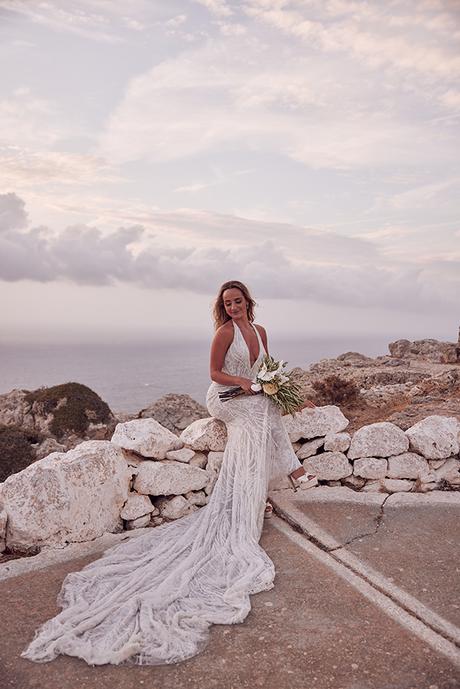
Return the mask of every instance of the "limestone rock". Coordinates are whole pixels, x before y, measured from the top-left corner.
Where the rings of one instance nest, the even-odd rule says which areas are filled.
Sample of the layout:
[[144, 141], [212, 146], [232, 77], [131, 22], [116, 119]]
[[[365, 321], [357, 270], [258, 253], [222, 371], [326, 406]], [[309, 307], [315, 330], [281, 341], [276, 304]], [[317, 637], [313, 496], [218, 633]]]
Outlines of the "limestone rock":
[[227, 433], [225, 423], [215, 418], [211, 417], [209, 418], [201, 419], [194, 422], [185, 429], [179, 437], [182, 442], [188, 447], [194, 450], [201, 451], [224, 451], [227, 440]]
[[351, 442], [351, 438], [350, 434], [345, 432], [339, 433], [331, 433], [326, 436], [324, 440], [324, 450], [334, 452], [346, 452], [349, 448]]
[[185, 494], [185, 496], [189, 503], [195, 505], [202, 506], [206, 505], [208, 501], [208, 497], [204, 491], [190, 491]]
[[202, 418], [209, 417], [207, 409], [187, 394], [180, 394], [170, 393], [157, 400], [147, 408], [140, 411], [139, 418], [153, 418], [170, 431], [178, 435], [186, 428], [195, 421]]
[[127, 520], [126, 525], [126, 530], [132, 530], [138, 528], [142, 528], [150, 525], [150, 514], [147, 514], [132, 520]]
[[369, 406], [378, 408], [399, 402], [410, 396], [410, 392], [412, 388], [412, 382], [403, 383], [398, 383], [391, 385], [377, 385], [367, 390], [361, 390], [361, 399]]
[[27, 552], [45, 544], [63, 548], [67, 543], [91, 540], [107, 532], [117, 533], [123, 526], [119, 513], [128, 496], [130, 473], [121, 450], [108, 441], [86, 441], [67, 453], [53, 453], [31, 465], [22, 471], [7, 478], [2, 487], [2, 502], [8, 515], [7, 532], [7, 546], [14, 550]]
[[305, 459], [315, 454], [317, 450], [324, 445], [324, 438], [316, 438], [302, 444], [298, 443], [300, 447], [296, 454], [299, 460]]
[[218, 472], [214, 470], [207, 468], [206, 471], [208, 478], [207, 484], [204, 488], [205, 494], [209, 496], [212, 492], [217, 481], [218, 477]]
[[190, 459], [189, 464], [192, 466], [196, 466], [200, 468], [205, 468], [207, 464], [208, 460], [207, 455], [201, 452], [195, 452], [193, 457]]
[[[138, 469], [138, 468], [145, 459], [130, 450], [126, 450], [122, 448], [123, 456], [124, 456], [129, 467], [134, 469]], [[132, 472], [135, 473], [137, 472]]]
[[149, 526], [156, 527], [154, 526], [159, 526], [165, 521], [163, 517], [159, 516], [152, 516], [150, 519]]
[[454, 486], [460, 486], [460, 460], [453, 457], [445, 462], [442, 466], [434, 471], [435, 476], [437, 481], [443, 479], [449, 483]]
[[415, 424], [405, 431], [410, 443], [410, 449], [428, 459], [445, 459], [459, 452], [459, 442], [458, 438], [460, 425], [456, 418], [433, 415], [425, 418]]
[[48, 437], [43, 440], [39, 445], [36, 450], [36, 460], [42, 459], [47, 456], [53, 452], [65, 452], [66, 448], [64, 444], [60, 443], [53, 437]]
[[366, 479], [353, 475], [351, 475], [342, 479], [342, 484], [355, 490], [360, 490], [366, 483]]
[[387, 470], [387, 461], [385, 458], [366, 457], [357, 459], [353, 463], [353, 474], [356, 476], [368, 479], [376, 479], [385, 477]]
[[425, 339], [413, 341], [402, 339], [388, 344], [391, 355], [397, 358], [414, 359], [419, 359], [439, 363], [456, 363], [458, 359], [457, 346], [455, 343], [447, 342], [443, 342], [433, 339]]
[[385, 492], [383, 488], [381, 483], [381, 479], [377, 480], [368, 480], [365, 484], [361, 489], [362, 492]]
[[[128, 495], [127, 501], [121, 511], [120, 515], [122, 519], [132, 521], [137, 519], [137, 518], [152, 514], [156, 509], [150, 500], [147, 495], [140, 495], [133, 492]], [[158, 514], [158, 509], [155, 513]]]
[[210, 451], [208, 455], [208, 461], [207, 468], [218, 473], [219, 473], [222, 464], [224, 453], [222, 452]]
[[0, 424], [8, 426], [13, 426], [17, 428], [23, 428], [29, 430], [35, 430], [35, 425], [33, 417], [31, 413], [31, 405], [24, 401], [29, 391], [25, 390], [14, 389], [9, 392], [0, 395]]
[[302, 438], [307, 440], [321, 436], [325, 436], [329, 433], [334, 433], [339, 432], [345, 429], [349, 422], [338, 407], [333, 405], [327, 405], [322, 407], [310, 408], [306, 408], [292, 416], [288, 415], [283, 416], [283, 420], [291, 442], [295, 442]]
[[447, 460], [445, 459], [442, 459], [438, 460], [428, 460], [428, 463], [430, 467], [430, 469], [434, 470], [439, 468], [444, 465]]
[[183, 447], [183, 443], [175, 435], [152, 418], [138, 419], [127, 422], [117, 424], [116, 428], [111, 440], [116, 445], [125, 449], [134, 451], [144, 457], [161, 459], [165, 458], [168, 451], [179, 449]]
[[6, 536], [7, 516], [7, 512], [4, 510], [0, 510], [0, 553], [4, 551], [6, 547]]
[[430, 470], [427, 460], [423, 457], [413, 452], [406, 452], [396, 456], [390, 456], [388, 460], [388, 469], [387, 476], [390, 478], [396, 478], [400, 479], [404, 478], [409, 479], [414, 479], [429, 474]]
[[347, 477], [352, 474], [352, 467], [347, 458], [343, 453], [337, 452], [325, 452], [305, 459], [302, 464], [307, 472], [315, 474], [318, 480], [336, 480]]
[[403, 430], [389, 422], [379, 422], [363, 426], [356, 431], [352, 438], [348, 454], [349, 459], [355, 459], [363, 457], [386, 457], [403, 453], [408, 450], [409, 445], [409, 441]]
[[172, 520], [180, 518], [189, 514], [199, 509], [196, 505], [192, 505], [183, 495], [178, 495], [171, 499], [163, 498], [157, 501], [157, 506], [159, 509], [161, 517]]
[[197, 467], [182, 463], [169, 460], [161, 461], [154, 461], [146, 460], [140, 466], [134, 482], [134, 489], [140, 494], [156, 496], [175, 495], [180, 495], [192, 490], [199, 490], [205, 487], [208, 482], [208, 475], [206, 471]]
[[412, 490], [414, 485], [414, 481], [403, 479], [383, 478], [385, 479], [380, 479], [381, 484], [384, 491], [389, 493], [402, 492], [407, 492]]
[[166, 453], [166, 458], [169, 459], [182, 462], [187, 463], [195, 456], [195, 451], [185, 447], [178, 450], [171, 450]]

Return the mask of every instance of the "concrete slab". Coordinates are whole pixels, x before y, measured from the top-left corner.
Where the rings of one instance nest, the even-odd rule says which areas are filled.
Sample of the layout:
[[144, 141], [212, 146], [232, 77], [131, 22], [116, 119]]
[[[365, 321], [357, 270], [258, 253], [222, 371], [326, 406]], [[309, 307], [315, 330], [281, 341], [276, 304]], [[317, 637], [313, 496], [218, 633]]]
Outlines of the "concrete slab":
[[358, 538], [347, 544], [347, 549], [362, 560], [368, 562], [391, 581], [417, 598], [423, 603], [453, 623], [460, 627], [460, 540], [459, 535], [460, 505], [450, 504], [409, 506], [402, 504], [395, 504], [389, 499], [385, 504], [383, 517], [379, 528], [375, 533]]
[[209, 646], [198, 656], [178, 665], [140, 668], [109, 666], [91, 667], [79, 659], [61, 656], [51, 663], [36, 664], [20, 657], [20, 653], [39, 625], [58, 611], [55, 601], [63, 579], [69, 571], [74, 571], [96, 558], [96, 554], [10, 578], [0, 584], [0, 613], [2, 621], [2, 642], [0, 652], [2, 689], [111, 689], [115, 687], [160, 689], [236, 689], [262, 687], [269, 689], [451, 689], [460, 686], [460, 672], [447, 658], [412, 634], [317, 558], [312, 556], [279, 529], [289, 528], [277, 518], [265, 521], [261, 544], [275, 563], [277, 573], [274, 588], [251, 597], [252, 610], [243, 624], [231, 626], [212, 626]]
[[[460, 540], [458, 534], [458, 526], [460, 515], [460, 492], [433, 491], [427, 494], [363, 494], [347, 489], [338, 489], [335, 500], [315, 489], [301, 491], [278, 491], [270, 494], [276, 509], [321, 547], [331, 552], [357, 570], [357, 563], [364, 563], [361, 572], [366, 577], [366, 571], [372, 577], [376, 572], [375, 583], [379, 574], [394, 586], [393, 591], [398, 587], [453, 625], [460, 626]], [[392, 586], [382, 587], [392, 596]]]

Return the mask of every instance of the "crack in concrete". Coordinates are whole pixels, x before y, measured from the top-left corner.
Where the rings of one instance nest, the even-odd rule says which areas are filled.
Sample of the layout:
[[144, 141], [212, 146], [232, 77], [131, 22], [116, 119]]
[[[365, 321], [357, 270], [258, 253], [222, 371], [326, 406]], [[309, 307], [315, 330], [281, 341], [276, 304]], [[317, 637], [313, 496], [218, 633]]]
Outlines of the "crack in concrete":
[[340, 545], [328, 549], [329, 552], [335, 551], [348, 545], [359, 539], [375, 535], [383, 524], [384, 512], [384, 508], [386, 501], [390, 498], [392, 494], [388, 494], [384, 499], [381, 504], [379, 513], [374, 519], [376, 526], [373, 531], [368, 532], [354, 536]]

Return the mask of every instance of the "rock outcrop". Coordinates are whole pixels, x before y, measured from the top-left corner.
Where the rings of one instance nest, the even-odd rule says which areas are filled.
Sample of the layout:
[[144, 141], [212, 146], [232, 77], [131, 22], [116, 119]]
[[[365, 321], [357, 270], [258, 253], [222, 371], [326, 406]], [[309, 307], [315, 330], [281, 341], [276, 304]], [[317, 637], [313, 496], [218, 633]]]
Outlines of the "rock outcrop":
[[23, 469], [33, 462], [46, 456], [51, 452], [69, 450], [85, 440], [110, 438], [116, 423], [116, 419], [105, 402], [87, 386], [75, 382], [31, 391], [15, 389], [8, 393], [0, 395], [0, 481], [9, 475]]
[[306, 370], [294, 369], [305, 395], [319, 405], [331, 404], [339, 406], [350, 421], [347, 431], [354, 431], [372, 422], [389, 421], [405, 430], [427, 416], [438, 415], [460, 419], [460, 342], [450, 343], [427, 339], [417, 341], [399, 340], [389, 345], [390, 353], [373, 358], [354, 352], [347, 352], [334, 359], [323, 359], [313, 364]]
[[411, 341], [404, 338], [388, 344], [391, 356], [400, 359], [418, 359], [431, 362], [444, 364], [455, 363], [459, 362], [458, 343], [443, 342], [433, 339], [426, 339]]
[[120, 512], [128, 497], [129, 490], [130, 472], [122, 451], [109, 441], [86, 441], [67, 453], [54, 453], [6, 479], [2, 485], [1, 500], [3, 509], [7, 514], [6, 545], [10, 550], [24, 551], [33, 550], [46, 544], [62, 548], [66, 543], [91, 540], [107, 532], [115, 533], [123, 529]]
[[193, 422], [199, 419], [210, 417], [207, 409], [187, 394], [176, 394], [172, 393], [164, 396], [157, 400], [146, 408], [140, 411], [138, 415], [139, 418], [153, 418], [170, 431], [178, 435]]

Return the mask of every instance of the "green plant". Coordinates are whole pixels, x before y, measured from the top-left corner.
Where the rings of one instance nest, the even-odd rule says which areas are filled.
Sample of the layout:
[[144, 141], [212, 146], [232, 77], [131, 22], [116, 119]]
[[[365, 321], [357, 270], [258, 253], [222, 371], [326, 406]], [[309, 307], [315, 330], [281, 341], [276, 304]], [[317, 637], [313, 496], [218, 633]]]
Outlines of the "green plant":
[[4, 425], [0, 425], [0, 482], [3, 482], [10, 475], [21, 471], [31, 464], [35, 460], [36, 454], [32, 444], [39, 442], [42, 438], [41, 434], [28, 432], [16, 427], [12, 427]]
[[58, 438], [70, 433], [75, 433], [83, 436], [90, 423], [107, 423], [113, 418], [109, 407], [97, 394], [88, 387], [79, 383], [69, 382], [48, 388], [40, 388], [29, 393], [25, 398], [27, 402], [34, 405], [35, 411], [44, 415], [53, 414], [53, 419], [50, 425], [50, 432]]

